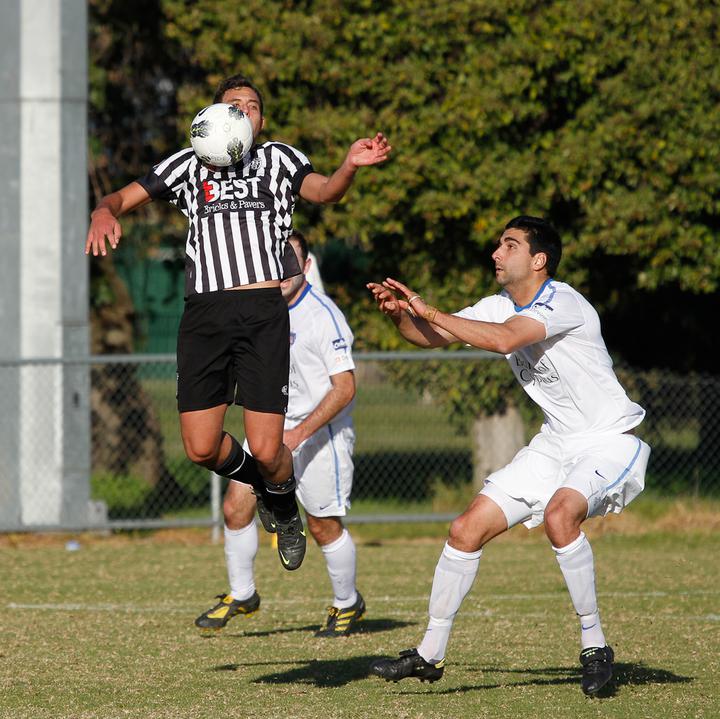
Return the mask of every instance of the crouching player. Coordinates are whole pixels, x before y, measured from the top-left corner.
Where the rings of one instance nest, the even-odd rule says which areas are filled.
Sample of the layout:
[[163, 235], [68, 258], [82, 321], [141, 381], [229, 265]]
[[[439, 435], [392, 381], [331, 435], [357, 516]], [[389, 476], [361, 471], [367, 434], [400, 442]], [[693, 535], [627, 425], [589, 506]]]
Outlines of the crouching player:
[[394, 682], [410, 676], [434, 682], [443, 675], [446, 649], [453, 621], [477, 574], [484, 545], [519, 522], [531, 528], [543, 523], [579, 619], [582, 675], [581, 688], [587, 695], [596, 693], [612, 678], [613, 650], [608, 646], [601, 623], [596, 595], [593, 551], [580, 525], [589, 517], [620, 511], [642, 490], [650, 448], [634, 434], [646, 412], [629, 399], [616, 377], [602, 335], [597, 311], [575, 289], [553, 278], [561, 256], [561, 240], [554, 228], [542, 219], [522, 215], [508, 222], [493, 255], [496, 277], [502, 291], [454, 314], [441, 313], [404, 285], [392, 279], [368, 285], [383, 313], [390, 317], [406, 340], [422, 347], [441, 347], [457, 341], [505, 355], [521, 386], [543, 410], [545, 420], [540, 432], [507, 466], [488, 476], [483, 490], [451, 525], [450, 534], [436, 567], [429, 605], [429, 624], [420, 646], [402, 653], [399, 659], [378, 659], [371, 666], [371, 672]]

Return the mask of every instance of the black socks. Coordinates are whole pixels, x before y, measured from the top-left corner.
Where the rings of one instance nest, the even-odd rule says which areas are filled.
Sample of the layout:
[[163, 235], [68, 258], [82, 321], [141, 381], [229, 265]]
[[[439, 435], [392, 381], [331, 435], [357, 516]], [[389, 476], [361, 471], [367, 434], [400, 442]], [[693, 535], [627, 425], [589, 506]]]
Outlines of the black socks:
[[214, 469], [215, 473], [228, 478], [251, 485], [256, 495], [260, 495], [265, 505], [279, 521], [286, 521], [298, 512], [295, 496], [296, 481], [294, 475], [280, 485], [269, 482], [263, 478], [258, 469], [256, 460], [248, 453], [244, 449], [233, 436], [225, 432], [231, 439], [231, 450], [226, 460], [219, 466]]
[[281, 521], [286, 522], [298, 512], [298, 508], [295, 496], [296, 481], [294, 475], [281, 484], [273, 484], [264, 479], [264, 488], [263, 499], [272, 511], [275, 518]]

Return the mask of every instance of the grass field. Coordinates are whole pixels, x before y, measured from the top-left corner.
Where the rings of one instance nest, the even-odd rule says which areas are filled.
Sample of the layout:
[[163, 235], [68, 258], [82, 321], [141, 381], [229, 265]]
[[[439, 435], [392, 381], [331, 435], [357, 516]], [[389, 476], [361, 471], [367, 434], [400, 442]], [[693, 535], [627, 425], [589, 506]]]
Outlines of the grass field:
[[540, 533], [517, 529], [487, 547], [476, 582], [456, 621], [444, 678], [433, 686], [409, 680], [394, 685], [366, 675], [370, 660], [416, 645], [423, 632], [428, 593], [444, 527], [437, 527], [435, 538], [391, 539], [382, 527], [357, 526], [360, 586], [369, 607], [363, 630], [345, 640], [314, 639], [330, 596], [320, 551], [313, 547], [299, 572], [285, 574], [264, 535], [257, 563], [257, 585], [264, 601], [255, 617], [234, 619], [223, 632], [206, 639], [195, 630], [192, 620], [226, 587], [222, 547], [210, 544], [206, 530], [128, 536], [82, 537], [80, 551], [66, 551], [62, 537], [0, 537], [0, 717], [21, 719], [113, 717], [191, 718], [300, 717], [304, 719], [474, 717], [720, 717], [719, 659], [720, 633], [720, 535], [702, 526], [702, 518], [689, 529], [660, 531], [649, 519], [630, 533], [592, 531], [602, 612], [608, 636], [616, 651], [616, 681], [606, 697], [590, 700], [580, 694], [576, 621], [553, 555]]

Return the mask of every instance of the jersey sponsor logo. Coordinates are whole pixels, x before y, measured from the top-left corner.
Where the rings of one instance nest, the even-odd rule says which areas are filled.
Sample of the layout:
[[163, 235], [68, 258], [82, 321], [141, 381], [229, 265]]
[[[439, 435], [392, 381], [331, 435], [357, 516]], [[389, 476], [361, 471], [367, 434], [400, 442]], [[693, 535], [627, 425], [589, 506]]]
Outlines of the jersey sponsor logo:
[[342, 337], [332, 340], [333, 349], [336, 351], [344, 350], [347, 349], [347, 341]]
[[531, 384], [535, 385], [544, 384], [552, 384], [559, 381], [559, 377], [555, 369], [543, 360], [533, 366], [526, 360], [516, 354], [514, 357], [514, 369], [517, 376], [523, 384]]
[[293, 345], [296, 339], [296, 335], [297, 336], [295, 332], [290, 332], [289, 339], [290, 345]]
[[260, 177], [224, 179], [219, 180], [207, 179], [202, 182], [203, 198], [204, 202], [199, 209], [204, 216], [220, 212], [229, 211], [258, 210], [265, 211], [269, 209], [267, 201], [260, 195], [259, 186], [261, 181]]

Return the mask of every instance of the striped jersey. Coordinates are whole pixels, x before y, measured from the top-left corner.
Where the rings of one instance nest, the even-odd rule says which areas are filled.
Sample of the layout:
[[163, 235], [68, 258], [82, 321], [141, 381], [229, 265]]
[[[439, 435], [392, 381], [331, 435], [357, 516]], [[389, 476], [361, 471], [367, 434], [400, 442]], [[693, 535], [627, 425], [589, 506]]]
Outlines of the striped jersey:
[[[285, 429], [293, 429], [312, 412], [332, 387], [331, 376], [355, 368], [352, 355], [353, 334], [342, 312], [332, 300], [308, 283], [296, 301], [289, 305], [290, 329], [290, 359], [288, 407], [285, 419]], [[333, 431], [351, 423], [352, 401], [331, 422]]]
[[253, 147], [239, 164], [227, 167], [211, 169], [202, 163], [191, 148], [183, 149], [154, 166], [139, 182], [153, 199], [165, 200], [176, 206], [188, 219], [185, 266], [185, 297], [265, 281], [285, 278], [301, 273], [296, 256], [287, 239], [292, 230], [292, 217], [296, 198], [304, 179], [313, 169], [309, 159], [295, 148], [279, 142], [268, 142]]
[[545, 417], [542, 432], [554, 434], [605, 434], [625, 432], [640, 424], [646, 414], [642, 407], [631, 401], [615, 375], [612, 361], [602, 337], [599, 317], [592, 305], [568, 284], [549, 278], [540, 288], [530, 303], [522, 307], [515, 306], [507, 291], [483, 299], [455, 314], [466, 319], [502, 323], [514, 316], [528, 317], [543, 324], [546, 331], [545, 339], [517, 350], [506, 356], [517, 379], [527, 393], [542, 409]]

